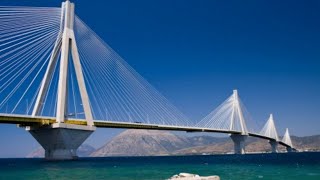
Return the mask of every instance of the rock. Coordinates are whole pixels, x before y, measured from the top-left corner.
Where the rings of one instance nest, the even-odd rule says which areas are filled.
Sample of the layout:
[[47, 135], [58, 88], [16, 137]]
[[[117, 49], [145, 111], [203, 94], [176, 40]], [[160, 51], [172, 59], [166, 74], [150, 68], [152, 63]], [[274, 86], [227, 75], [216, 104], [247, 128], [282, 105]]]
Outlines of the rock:
[[218, 176], [200, 176], [196, 174], [184, 173], [180, 173], [179, 175], [175, 175], [173, 176], [169, 179], [167, 180], [173, 180], [177, 179], [181, 180], [179, 179], [184, 180], [220, 180], [220, 177]]
[[181, 173], [180, 172], [179, 177], [195, 177], [196, 175], [195, 174], [185, 173]]

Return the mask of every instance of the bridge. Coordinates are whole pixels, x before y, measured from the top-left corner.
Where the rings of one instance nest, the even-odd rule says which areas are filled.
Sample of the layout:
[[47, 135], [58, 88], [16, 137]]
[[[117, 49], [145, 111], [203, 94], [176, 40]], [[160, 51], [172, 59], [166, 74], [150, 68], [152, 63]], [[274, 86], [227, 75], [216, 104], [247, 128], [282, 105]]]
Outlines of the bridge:
[[229, 134], [234, 144], [234, 152], [238, 154], [245, 154], [245, 139], [250, 136], [268, 140], [274, 153], [278, 152], [278, 145], [285, 146], [288, 152], [294, 151], [288, 129], [281, 140], [278, 135], [272, 113], [265, 125], [259, 129], [251, 127], [251, 122], [245, 107], [239, 97], [237, 89], [218, 107], [197, 123], [190, 120], [163, 96], [127, 63], [74, 13], [75, 5], [68, 0], [63, 2], [61, 8], [41, 7], [10, 7], [0, 6], [0, 123], [15, 124], [27, 130], [41, 145], [45, 150], [45, 158], [51, 160], [58, 160], [73, 159], [77, 157], [76, 150], [97, 128], [117, 128], [163, 130], [193, 132], [223, 133]]

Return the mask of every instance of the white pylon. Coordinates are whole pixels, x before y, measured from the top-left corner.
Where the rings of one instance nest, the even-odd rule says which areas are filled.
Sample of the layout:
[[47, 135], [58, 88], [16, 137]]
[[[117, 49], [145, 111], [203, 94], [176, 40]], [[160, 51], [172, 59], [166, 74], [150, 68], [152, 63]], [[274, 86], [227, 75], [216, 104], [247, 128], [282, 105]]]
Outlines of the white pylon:
[[61, 21], [61, 25], [60, 32], [55, 45], [44, 77], [41, 85], [40, 89], [33, 111], [32, 115], [35, 116], [39, 115], [40, 112], [43, 107], [43, 102], [47, 93], [51, 78], [52, 78], [55, 66], [57, 62], [59, 52], [61, 51], [60, 66], [58, 86], [57, 108], [56, 119], [57, 123], [63, 123], [67, 116], [67, 86], [68, 82], [67, 75], [69, 54], [69, 50], [71, 50], [72, 60], [75, 70], [80, 93], [81, 99], [83, 106], [85, 116], [88, 126], [94, 126], [92, 113], [89, 102], [89, 98], [87, 92], [84, 79], [78, 51], [74, 31], [73, 29], [74, 25], [74, 4], [67, 0], [67, 1], [62, 3]]
[[286, 130], [282, 140], [282, 142], [290, 146], [291, 147], [293, 147], [290, 135], [289, 136], [289, 131], [287, 127]]
[[273, 114], [270, 114], [268, 121], [266, 123], [260, 132], [260, 134], [265, 136], [268, 137], [275, 139], [277, 141], [279, 141], [279, 139], [278, 135], [274, 121]]
[[239, 100], [238, 92], [237, 90], [233, 90], [233, 99], [232, 112], [230, 122], [231, 120], [230, 128], [228, 129], [233, 130], [234, 130], [237, 119], [238, 120], [240, 124], [241, 132], [243, 135], [247, 135], [248, 133], [247, 129], [243, 115]]

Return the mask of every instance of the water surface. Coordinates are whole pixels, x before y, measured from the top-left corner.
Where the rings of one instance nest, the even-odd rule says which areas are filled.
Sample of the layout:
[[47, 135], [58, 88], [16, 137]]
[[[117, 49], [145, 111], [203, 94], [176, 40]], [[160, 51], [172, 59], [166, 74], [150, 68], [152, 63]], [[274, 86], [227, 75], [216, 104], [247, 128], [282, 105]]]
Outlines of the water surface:
[[96, 158], [81, 158], [76, 161], [54, 162], [48, 162], [43, 159], [0, 159], [0, 179], [107, 179], [124, 180], [139, 179], [156, 180], [168, 178], [175, 174], [182, 172], [196, 173], [202, 175], [217, 175], [224, 179], [272, 179], [277, 180], [288, 179], [292, 180], [296, 179], [311, 180], [320, 180], [320, 153], [280, 153], [278, 154], [258, 154], [236, 155], [176, 156], [154, 157], [118, 157]]

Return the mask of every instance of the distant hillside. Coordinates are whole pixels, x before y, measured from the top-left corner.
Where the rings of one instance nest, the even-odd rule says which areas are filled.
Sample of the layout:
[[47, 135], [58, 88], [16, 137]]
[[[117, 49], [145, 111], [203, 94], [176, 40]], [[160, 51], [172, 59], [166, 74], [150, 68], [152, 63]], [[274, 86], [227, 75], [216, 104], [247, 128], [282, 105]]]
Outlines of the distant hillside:
[[[195, 145], [188, 148], [181, 149], [177, 151], [173, 152], [173, 154], [204, 154], [202, 153], [209, 154], [217, 154], [231, 152], [233, 151], [233, 143], [230, 138], [220, 138], [216, 138], [212, 139], [211, 144], [209, 140], [205, 146], [205, 144], [197, 146], [195, 146], [196, 142], [193, 142], [193, 145]], [[290, 137], [292, 138], [292, 142], [295, 148], [296, 148], [300, 151], [320, 151], [320, 135], [313, 135], [315, 136], [298, 137], [294, 136]], [[248, 137], [246, 141], [246, 152], [270, 152], [271, 148], [267, 140], [252, 137]], [[286, 150], [284, 146], [279, 145], [278, 148], [281, 152]], [[201, 138], [202, 136], [198, 137], [193, 137], [194, 140], [198, 139], [196, 138]]]
[[312, 151], [319, 151], [320, 149], [320, 135], [316, 135], [312, 136], [308, 136], [302, 137], [292, 136], [291, 138], [293, 142], [294, 146], [300, 150], [305, 151], [311, 150]]
[[91, 156], [97, 157], [106, 156], [139, 156], [162, 155], [168, 155], [177, 150], [183, 148], [189, 147], [190, 143], [187, 138], [178, 136], [166, 131], [142, 130], [126, 130], [117, 136], [100, 148], [91, 154]]
[[[82, 144], [84, 145], [81, 145], [77, 151], [78, 156], [83, 157], [88, 157], [91, 153], [95, 151], [95, 149], [91, 146], [87, 144]], [[44, 149], [41, 147], [39, 147], [39, 148], [35, 150], [29, 154], [28, 153], [27, 158], [43, 158], [44, 156]]]
[[[180, 155], [203, 154], [220, 154], [233, 152], [233, 143], [230, 138], [226, 137], [197, 136], [193, 137], [185, 137], [176, 135], [166, 131], [142, 130], [127, 130], [117, 136], [100, 148], [93, 152], [90, 156], [94, 157], [109, 156], [135, 156], [170, 155]], [[299, 137], [292, 136], [292, 140], [295, 147], [301, 150], [320, 150], [320, 134], [315, 136]], [[246, 152], [270, 152], [271, 148], [267, 140], [260, 139], [258, 138], [248, 137], [246, 141]], [[280, 151], [284, 151], [285, 147], [279, 146]]]
[[[127, 130], [116, 136], [100, 148], [96, 150], [92, 147], [88, 145], [82, 145], [78, 151], [78, 155], [82, 157], [87, 156], [95, 157], [114, 156], [145, 156], [168, 155], [182, 155], [205, 154], [221, 154], [233, 152], [233, 143], [229, 137], [196, 136], [192, 137], [179, 136], [167, 131], [147, 130]], [[292, 139], [293, 145], [298, 149], [302, 151], [312, 150], [313, 151], [320, 151], [320, 135], [314, 135], [316, 136], [299, 137], [293, 136]], [[270, 152], [271, 148], [267, 140], [260, 139], [258, 138], [248, 137], [246, 141], [246, 152]], [[44, 150], [40, 148], [27, 155], [30, 157], [44, 157]], [[278, 146], [282, 152], [286, 149], [282, 146]]]

